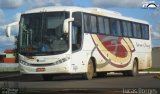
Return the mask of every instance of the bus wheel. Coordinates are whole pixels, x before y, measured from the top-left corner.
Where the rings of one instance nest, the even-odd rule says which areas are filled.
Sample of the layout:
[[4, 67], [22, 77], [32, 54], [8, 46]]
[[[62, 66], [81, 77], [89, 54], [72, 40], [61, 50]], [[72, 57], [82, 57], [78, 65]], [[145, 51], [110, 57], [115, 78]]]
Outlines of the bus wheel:
[[87, 80], [91, 80], [93, 78], [94, 74], [94, 66], [92, 60], [89, 60], [88, 67], [87, 66], [87, 71], [84, 75], [84, 78]]
[[50, 74], [43, 74], [42, 76], [43, 80], [47, 81], [51, 81], [53, 76]]
[[133, 65], [132, 71], [131, 69], [128, 73], [129, 75], [130, 76], [137, 76], [138, 74], [138, 64], [136, 60], [134, 60]]

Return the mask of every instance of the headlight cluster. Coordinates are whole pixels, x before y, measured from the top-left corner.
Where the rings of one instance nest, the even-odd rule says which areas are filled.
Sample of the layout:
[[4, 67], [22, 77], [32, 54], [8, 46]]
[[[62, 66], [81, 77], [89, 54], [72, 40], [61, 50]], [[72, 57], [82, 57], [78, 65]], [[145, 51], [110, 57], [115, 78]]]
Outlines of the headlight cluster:
[[20, 64], [27, 65], [25, 66], [29, 66], [32, 65], [24, 61], [20, 60]]
[[59, 60], [52, 63], [49, 63], [49, 65], [48, 65], [48, 63], [47, 64], [30, 64], [22, 60], [20, 60], [20, 62], [19, 63], [27, 66], [39, 66], [39, 65], [42, 65], [42, 66], [49, 66], [51, 64], [51, 65], [57, 65], [67, 61], [70, 59], [69, 57], [64, 58], [60, 59]]

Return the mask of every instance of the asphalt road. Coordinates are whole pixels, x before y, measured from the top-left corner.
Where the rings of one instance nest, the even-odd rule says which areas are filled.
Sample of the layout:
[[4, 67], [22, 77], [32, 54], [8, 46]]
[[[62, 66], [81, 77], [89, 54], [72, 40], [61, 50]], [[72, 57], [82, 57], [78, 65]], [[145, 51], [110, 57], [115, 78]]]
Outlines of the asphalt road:
[[[114, 92], [113, 94], [120, 94], [117, 92], [123, 92], [123, 89], [128, 88], [146, 88], [159, 90], [160, 87], [160, 79], [154, 78], [155, 75], [158, 75], [156, 74], [140, 74], [136, 77], [125, 77], [120, 74], [115, 75], [111, 74], [113, 75], [107, 75], [106, 77], [100, 78], [95, 78], [92, 80], [82, 80], [80, 75], [75, 76], [60, 76], [54, 77], [52, 81], [43, 81], [43, 80], [40, 75], [26, 75], [14, 77], [4, 78], [0, 78], [0, 85], [1, 87], [12, 88], [35, 89], [31, 91], [40, 92], [36, 90], [41, 90], [47, 94], [46, 91], [50, 91], [51, 89], [51, 92], [55, 91], [60, 90], [58, 91], [60, 94], [64, 92], [67, 93], [65, 92], [72, 92], [72, 93], [73, 94], [75, 94], [74, 90], [75, 91], [82, 92], [84, 93], [86, 89], [88, 90], [87, 93], [90, 92], [89, 94], [93, 94], [93, 92], [98, 92], [95, 94], [99, 94], [99, 92], [104, 90], [105, 92], [104, 94], [107, 92], [111, 91], [115, 91]], [[153, 93], [156, 94], [160, 94], [160, 93], [158, 90], [159, 93]], [[38, 93], [36, 94], [40, 94], [42, 93]], [[70, 93], [69, 93], [66, 94], [72, 94]], [[77, 94], [79, 94], [79, 93], [75, 93]], [[96, 90], [98, 91], [95, 91]]]

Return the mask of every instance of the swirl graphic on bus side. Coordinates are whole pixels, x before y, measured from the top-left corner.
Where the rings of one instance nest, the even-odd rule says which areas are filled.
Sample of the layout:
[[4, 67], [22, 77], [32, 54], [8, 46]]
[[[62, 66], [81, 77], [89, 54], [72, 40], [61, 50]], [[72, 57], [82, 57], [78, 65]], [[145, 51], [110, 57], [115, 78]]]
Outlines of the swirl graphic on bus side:
[[101, 35], [92, 34], [91, 36], [95, 44], [99, 46], [97, 48], [102, 57], [106, 60], [110, 60], [109, 64], [110, 63], [113, 66], [120, 68], [126, 67], [130, 62], [132, 57], [132, 54], [135, 50], [134, 46], [132, 42], [129, 38], [115, 37], [111, 36]]

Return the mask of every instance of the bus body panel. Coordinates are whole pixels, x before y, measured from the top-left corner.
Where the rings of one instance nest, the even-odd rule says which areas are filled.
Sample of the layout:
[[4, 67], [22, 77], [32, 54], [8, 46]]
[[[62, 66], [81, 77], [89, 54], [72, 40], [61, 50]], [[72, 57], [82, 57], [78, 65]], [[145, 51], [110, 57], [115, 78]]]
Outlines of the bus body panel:
[[[72, 31], [72, 24], [68, 24], [70, 25], [70, 31], [69, 36], [70, 44], [68, 52], [61, 54], [46, 56], [35, 56], [35, 59], [30, 59], [26, 56], [19, 55], [19, 59], [20, 67], [21, 72], [25, 74], [56, 74], [63, 73], [76, 74], [83, 73], [87, 72], [87, 68], [89, 60], [92, 58], [96, 59], [95, 60], [95, 64], [96, 72], [102, 72], [121, 71], [132, 70], [134, 60], [137, 59], [138, 61], [138, 66], [140, 70], [143, 69], [149, 68], [152, 66], [151, 55], [151, 48], [152, 50], [151, 42], [151, 38], [148, 39], [150, 40], [134, 39], [136, 38], [119, 37], [100, 34], [84, 33], [83, 34], [82, 45], [81, 49], [78, 50], [74, 52], [70, 51], [72, 50], [72, 37], [71, 39]], [[132, 18], [123, 17], [122, 15], [116, 15], [115, 13], [111, 14], [97, 14], [100, 12], [95, 12], [83, 10], [79, 9], [75, 10], [70, 9], [71, 13], [78, 10], [87, 13], [95, 14], [104, 16], [109, 17], [112, 15], [114, 15], [115, 18], [119, 18], [123, 20], [127, 20], [134, 21], [134, 19]], [[35, 71], [39, 68], [45, 68], [45, 71], [39, 72]], [[135, 20], [135, 21], [147, 24], [147, 22], [139, 20]], [[36, 12], [36, 10], [32, 10], [34, 11], [27, 12], [29, 13]], [[49, 10], [55, 11], [57, 11], [50, 8]], [[25, 64], [25, 63], [29, 63], [30, 64]], [[106, 15], [110, 15], [110, 16], [106, 16]]]
[[[60, 55], [43, 56], [38, 56], [32, 57], [32, 59], [26, 57], [21, 55], [19, 55], [19, 61], [20, 69], [21, 73], [28, 74], [47, 74], [47, 73], [51, 74], [54, 73], [52, 74], [57, 73], [72, 73], [73, 70], [71, 66], [71, 55], [69, 54], [62, 54]], [[38, 73], [37, 69], [40, 68], [44, 68], [45, 70], [41, 72], [40, 70]]]
[[[84, 41], [83, 48], [81, 52], [84, 52], [84, 50], [86, 54], [90, 54], [90, 57], [95, 57], [96, 61], [96, 68], [97, 72], [104, 71], [118, 71], [131, 70], [133, 66], [133, 62], [135, 59], [136, 58], [138, 59], [139, 69], [143, 69], [150, 68], [151, 66], [151, 45], [150, 41], [146, 40], [142, 40], [130, 38], [122, 38], [131, 43], [132, 43], [133, 48], [133, 51], [129, 50], [131, 51], [124, 52], [120, 50], [123, 48], [121, 48], [117, 51], [112, 50], [112, 51], [99, 50], [97, 46], [96, 48], [97, 45], [99, 46], [101, 45], [96, 44], [94, 44], [94, 39], [93, 41], [92, 35], [95, 36], [99, 36], [95, 34], [89, 34], [85, 33], [84, 35], [85, 35]], [[109, 58], [109, 55], [107, 59], [105, 58], [104, 57], [101, 52], [108, 53], [107, 55], [111, 54], [112, 53], [116, 53], [116, 52], [120, 54], [125, 54], [129, 53], [131, 54], [129, 58], [130, 58], [130, 60], [125, 62], [122, 57], [122, 63], [121, 60], [120, 60], [116, 62], [117, 66], [111, 63], [115, 58], [115, 61], [121, 58], [117, 57], [119, 56], [112, 57], [114, 58]], [[123, 46], [130, 47], [126, 44], [123, 44], [123, 40], [121, 40], [122, 44], [118, 44], [119, 47]], [[109, 40], [107, 41], [114, 41], [111, 39], [117, 39], [116, 37], [112, 37], [113, 38], [108, 38]], [[116, 46], [114, 45], [107, 45], [108, 47], [111, 46]], [[110, 37], [112, 36], [104, 36], [106, 37]], [[88, 43], [90, 43], [89, 47], [88, 44]], [[84, 57], [83, 54], [82, 56]], [[119, 64], [119, 66], [117, 65]], [[91, 49], [93, 50], [90, 50]], [[86, 63], [87, 65], [87, 62]], [[126, 64], [127, 63], [129, 64]]]

